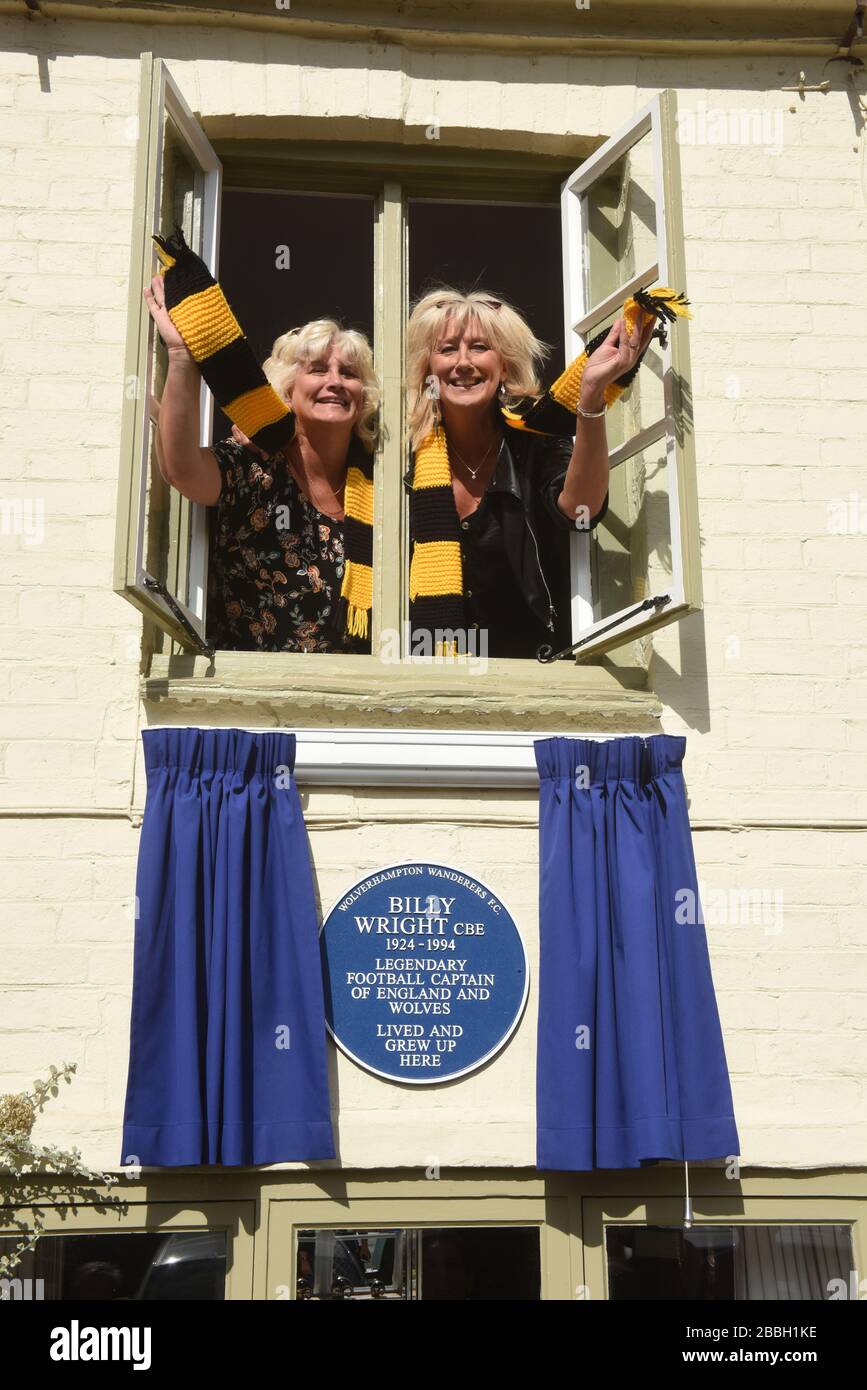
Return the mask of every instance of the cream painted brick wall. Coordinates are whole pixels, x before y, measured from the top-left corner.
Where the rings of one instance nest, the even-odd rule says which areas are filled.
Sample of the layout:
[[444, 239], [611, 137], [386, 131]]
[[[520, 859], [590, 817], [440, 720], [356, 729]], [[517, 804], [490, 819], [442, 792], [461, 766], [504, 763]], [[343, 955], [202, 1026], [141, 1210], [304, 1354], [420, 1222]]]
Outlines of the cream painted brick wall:
[[[742, 821], [867, 819], [867, 502], [862, 503], [867, 327], [864, 313], [865, 152], [843, 90], [795, 101], [777, 89], [795, 76], [785, 61], [753, 60], [747, 88], [741, 60], [440, 54], [214, 31], [1, 21], [0, 33], [0, 498], [44, 507], [45, 543], [0, 535], [0, 808], [32, 808], [32, 817], [1, 819], [0, 1089], [18, 1089], [59, 1060], [78, 1061], [80, 1072], [38, 1123], [46, 1142], [77, 1143], [91, 1164], [116, 1164], [126, 1075], [137, 832], [126, 818], [139, 733], [137, 614], [110, 592], [137, 103], [138, 52], [163, 52], [189, 102], [211, 131], [290, 134], [297, 118], [321, 120], [323, 135], [420, 140], [434, 116], [444, 139], [533, 150], [610, 132], [661, 86], [678, 88], [680, 109], [782, 112], [783, 145], [681, 145], [703, 554], [706, 610], [656, 638], [655, 677], [667, 731], [688, 735], [686, 773], [694, 822], [696, 852], [703, 893], [725, 895], [730, 909], [707, 923], [745, 1161], [795, 1167], [867, 1163], [865, 1072], [867, 964], [864, 834], [856, 830], [727, 829]], [[442, 1091], [398, 1091], [334, 1055], [342, 1159], [347, 1165], [532, 1164], [536, 978], [519, 1034], [491, 1066]], [[367, 868], [421, 854], [453, 862], [485, 879], [513, 908], [536, 959], [537, 832], [430, 822], [424, 795], [313, 793], [309, 799], [317, 886], [325, 906]], [[753, 891], [775, 906], [771, 920], [738, 917], [733, 895]], [[493, 816], [532, 815], [533, 798], [484, 795]], [[368, 821], [345, 831], [316, 828], [315, 815], [342, 813]], [[854, 497], [855, 525], [841, 535], [831, 529], [833, 509]], [[41, 809], [117, 810], [118, 818], [39, 816]], [[401, 827], [375, 819], [397, 805], [406, 813]], [[50, 82], [43, 91], [36, 62], [41, 45]]]
[[[865, 876], [858, 833], [766, 831], [734, 836], [724, 830], [695, 833], [698, 872], [745, 1161], [802, 1167], [829, 1163], [828, 1134], [849, 1136], [834, 1162], [857, 1162], [862, 1134], [856, 1124], [865, 1104], [864, 1049], [867, 1044], [867, 953], [863, 952]], [[45, 1141], [78, 1143], [90, 1161], [112, 1167], [118, 1162], [129, 1026], [136, 833], [125, 821], [57, 820], [2, 825], [3, 917], [11, 932], [4, 954], [4, 1006], [0, 1020], [5, 1087], [20, 1088], [51, 1061], [78, 1061], [80, 1074], [39, 1122]], [[515, 1038], [490, 1066], [451, 1087], [406, 1093], [360, 1071], [341, 1054], [331, 1053], [332, 1094], [341, 1096], [337, 1133], [346, 1166], [505, 1164], [532, 1165], [537, 952], [537, 834], [528, 824], [479, 832], [478, 827], [415, 821], [399, 836], [399, 854], [449, 861], [484, 879], [503, 898], [522, 928], [532, 970], [529, 1005]], [[376, 822], [348, 830], [316, 829], [317, 816], [356, 815], [357, 805], [339, 793], [311, 793], [308, 811], [318, 894], [325, 910], [355, 878], [395, 857], [396, 827]], [[533, 799], [515, 794], [505, 801], [489, 794], [484, 799], [496, 813], [532, 814]], [[389, 810], [388, 799], [372, 793], [366, 799], [370, 818]]]

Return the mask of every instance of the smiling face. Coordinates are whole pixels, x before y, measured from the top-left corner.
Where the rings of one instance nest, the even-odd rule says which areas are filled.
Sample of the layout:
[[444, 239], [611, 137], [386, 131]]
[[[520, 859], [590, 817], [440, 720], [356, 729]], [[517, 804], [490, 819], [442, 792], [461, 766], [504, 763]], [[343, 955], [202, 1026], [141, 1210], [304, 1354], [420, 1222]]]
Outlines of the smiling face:
[[506, 369], [500, 354], [485, 336], [477, 319], [469, 317], [462, 330], [454, 317], [446, 321], [431, 353], [430, 372], [438, 380], [440, 405], [446, 421], [452, 411], [472, 409], [483, 413], [488, 410], [506, 374]]
[[320, 356], [299, 362], [290, 394], [286, 397], [290, 402], [302, 429], [308, 425], [337, 424], [351, 428], [359, 417], [364, 398], [364, 387], [357, 369], [332, 342]]

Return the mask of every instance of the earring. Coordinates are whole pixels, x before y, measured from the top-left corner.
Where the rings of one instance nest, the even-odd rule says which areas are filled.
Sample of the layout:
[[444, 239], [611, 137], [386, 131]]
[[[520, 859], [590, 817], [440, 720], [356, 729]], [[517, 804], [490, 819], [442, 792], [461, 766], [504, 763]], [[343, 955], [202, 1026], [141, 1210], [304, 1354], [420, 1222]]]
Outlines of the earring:
[[438, 398], [433, 396], [431, 403], [434, 425], [435, 434], [438, 439], [439, 437], [441, 418], [441, 412]]
[[498, 393], [501, 401], [505, 401], [507, 394], [505, 383], [503, 380], [500, 384]]

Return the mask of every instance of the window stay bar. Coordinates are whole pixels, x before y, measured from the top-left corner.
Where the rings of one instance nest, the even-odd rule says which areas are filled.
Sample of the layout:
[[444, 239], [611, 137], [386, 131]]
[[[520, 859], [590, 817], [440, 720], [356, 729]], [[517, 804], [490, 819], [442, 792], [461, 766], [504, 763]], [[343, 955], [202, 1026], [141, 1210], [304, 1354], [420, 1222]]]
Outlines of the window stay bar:
[[606, 625], [583, 637], [570, 646], [554, 654], [550, 645], [544, 644], [537, 649], [536, 657], [539, 662], [545, 664], [573, 655], [582, 646], [621, 624], [634, 615], [650, 608], [658, 610], [671, 601], [670, 595], [662, 595], [646, 599], [620, 615]]
[[215, 653], [215, 648], [199, 635], [186, 615], [174, 597], [162, 583], [146, 572], [141, 574], [141, 581], [146, 589], [156, 593], [161, 597], [198, 651], [209, 658], [213, 657]]

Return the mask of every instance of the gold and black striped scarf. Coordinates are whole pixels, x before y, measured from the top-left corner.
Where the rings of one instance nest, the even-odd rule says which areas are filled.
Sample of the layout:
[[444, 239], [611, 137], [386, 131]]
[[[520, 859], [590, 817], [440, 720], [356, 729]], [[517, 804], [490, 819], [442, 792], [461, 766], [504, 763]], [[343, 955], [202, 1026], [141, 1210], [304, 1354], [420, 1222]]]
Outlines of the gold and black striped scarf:
[[[289, 406], [270, 385], [221, 289], [202, 260], [187, 246], [181, 228], [177, 225], [172, 238], [154, 237], [162, 267], [166, 308], [221, 410], [257, 446], [271, 455], [291, 440], [295, 432], [295, 417]], [[347, 471], [344, 496], [344, 533], [345, 563], [339, 615], [348, 636], [363, 638], [369, 637], [372, 601], [373, 501], [373, 458], [362, 448], [352, 450], [353, 457]]]
[[[410, 573], [410, 620], [412, 632], [422, 629], [440, 634], [436, 650], [453, 651], [458, 640], [442, 634], [465, 631], [460, 525], [453, 494], [451, 469], [444, 428], [431, 430], [415, 453], [410, 504], [413, 545]], [[610, 327], [595, 335], [543, 396], [520, 411], [501, 410], [507, 425], [534, 433], [573, 437], [581, 381], [587, 361], [608, 335]], [[626, 301], [623, 311], [626, 329], [630, 334], [639, 320], [639, 308], [671, 323], [678, 317], [690, 317], [687, 298], [666, 287], [650, 291], [640, 290]], [[611, 406], [632, 383], [650, 343], [630, 369], [604, 389], [605, 404]]]

